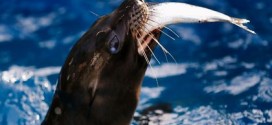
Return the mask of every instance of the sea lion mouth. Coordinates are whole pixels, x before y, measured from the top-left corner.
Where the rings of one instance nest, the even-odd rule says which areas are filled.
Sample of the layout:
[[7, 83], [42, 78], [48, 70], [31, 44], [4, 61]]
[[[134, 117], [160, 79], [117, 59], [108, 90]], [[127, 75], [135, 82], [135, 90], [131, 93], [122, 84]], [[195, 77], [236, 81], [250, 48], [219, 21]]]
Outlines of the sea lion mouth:
[[146, 31], [144, 26], [145, 26], [148, 21], [150, 16], [150, 12], [148, 6], [148, 4], [143, 1], [139, 0], [135, 2], [137, 3], [133, 5], [132, 10], [129, 15], [130, 17], [129, 23], [129, 27], [131, 31], [134, 38], [136, 38], [137, 43], [138, 53], [141, 55], [145, 55], [145, 50], [146, 52], [148, 48], [151, 52], [150, 44], [151, 45], [156, 37], [159, 37], [159, 29], [153, 29], [153, 31]]
[[139, 37], [137, 38], [142, 40], [139, 42], [138, 42], [137, 46], [138, 44], [138, 52], [140, 55], [144, 55], [147, 51], [153, 52], [152, 51], [153, 46], [158, 44], [159, 43], [157, 39], [160, 35], [161, 31], [161, 29], [156, 29], [152, 31], [144, 36], [141, 37], [143, 38]]
[[222, 13], [212, 10], [205, 8], [187, 4], [185, 3], [170, 2], [158, 3], [146, 3], [141, 0], [137, 0], [138, 2], [137, 7], [133, 8], [133, 10], [130, 15], [131, 19], [129, 22], [131, 31], [133, 35], [137, 40], [138, 49], [138, 53], [143, 56], [146, 56], [145, 52], [148, 50], [152, 51], [150, 46], [154, 43], [158, 44], [162, 47], [159, 42], [158, 38], [162, 28], [169, 24], [182, 23], [194, 23], [217, 22], [226, 22], [231, 23], [253, 34], [256, 33], [252, 30], [243, 25], [251, 21], [246, 19], [242, 19], [231, 17]]
[[146, 29], [146, 25], [149, 25], [148, 22], [153, 19], [151, 17], [150, 19], [152, 13], [150, 10], [150, 6], [151, 4], [146, 3], [143, 1], [139, 0], [132, 8], [132, 10], [130, 14], [129, 13], [130, 18], [129, 23], [129, 27], [131, 31], [134, 38], [136, 38], [137, 44], [137, 48], [139, 56], [140, 55], [145, 56], [146, 60], [148, 60], [147, 57], [147, 52], [151, 52], [153, 54], [152, 48], [153, 49], [155, 45], [160, 44], [158, 40], [158, 39], [160, 36], [162, 27], [157, 27], [149, 31], [150, 30]]

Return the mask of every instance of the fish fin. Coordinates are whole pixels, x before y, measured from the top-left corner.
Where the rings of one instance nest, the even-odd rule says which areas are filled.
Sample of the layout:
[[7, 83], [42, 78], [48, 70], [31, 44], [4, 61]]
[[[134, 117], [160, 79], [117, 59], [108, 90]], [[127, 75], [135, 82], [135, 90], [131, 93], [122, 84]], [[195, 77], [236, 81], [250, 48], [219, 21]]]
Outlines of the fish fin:
[[253, 34], [256, 34], [256, 32], [252, 30], [250, 30], [247, 26], [243, 25], [250, 22], [250, 21], [246, 19], [234, 18], [232, 18], [230, 22], [235, 25], [241, 28], [242, 28], [247, 31]]

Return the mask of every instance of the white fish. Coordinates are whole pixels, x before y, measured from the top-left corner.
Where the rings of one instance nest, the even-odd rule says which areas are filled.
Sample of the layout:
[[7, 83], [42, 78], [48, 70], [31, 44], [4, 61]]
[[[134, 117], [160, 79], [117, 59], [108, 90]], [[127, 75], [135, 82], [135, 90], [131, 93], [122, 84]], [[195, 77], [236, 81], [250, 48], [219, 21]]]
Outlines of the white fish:
[[245, 26], [243, 24], [250, 22], [249, 20], [245, 19], [234, 18], [219, 12], [205, 8], [192, 5], [184, 3], [170, 2], [166, 2], [168, 3], [162, 3], [151, 5], [149, 5], [149, 17], [146, 24], [145, 25], [145, 29], [143, 29], [147, 32], [150, 32], [156, 29], [164, 27], [165, 25], [179, 23], [192, 23], [213, 22], [228, 22], [238, 26], [251, 33], [255, 34], [255, 32], [254, 31], [249, 29]]

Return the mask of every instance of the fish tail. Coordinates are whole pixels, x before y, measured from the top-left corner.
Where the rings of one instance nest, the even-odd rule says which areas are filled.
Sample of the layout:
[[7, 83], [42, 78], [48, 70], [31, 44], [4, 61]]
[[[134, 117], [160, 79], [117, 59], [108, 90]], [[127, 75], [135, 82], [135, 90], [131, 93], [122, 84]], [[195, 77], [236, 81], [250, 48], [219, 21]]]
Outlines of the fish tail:
[[231, 18], [231, 21], [230, 22], [235, 25], [242, 28], [247, 31], [253, 34], [256, 34], [255, 31], [251, 30], [246, 26], [244, 24], [251, 22], [250, 21], [246, 19], [235, 18]]

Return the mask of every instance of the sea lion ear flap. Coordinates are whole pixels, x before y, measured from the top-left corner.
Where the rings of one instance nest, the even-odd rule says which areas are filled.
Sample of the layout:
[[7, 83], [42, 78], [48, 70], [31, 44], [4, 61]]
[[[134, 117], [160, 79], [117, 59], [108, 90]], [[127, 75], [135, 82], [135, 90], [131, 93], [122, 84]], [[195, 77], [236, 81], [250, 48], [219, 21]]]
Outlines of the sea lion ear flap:
[[102, 41], [107, 41], [107, 32], [103, 31], [99, 31], [96, 35], [96, 39], [95, 43], [96, 49], [103, 48], [104, 48], [105, 44], [102, 43], [106, 43]]

